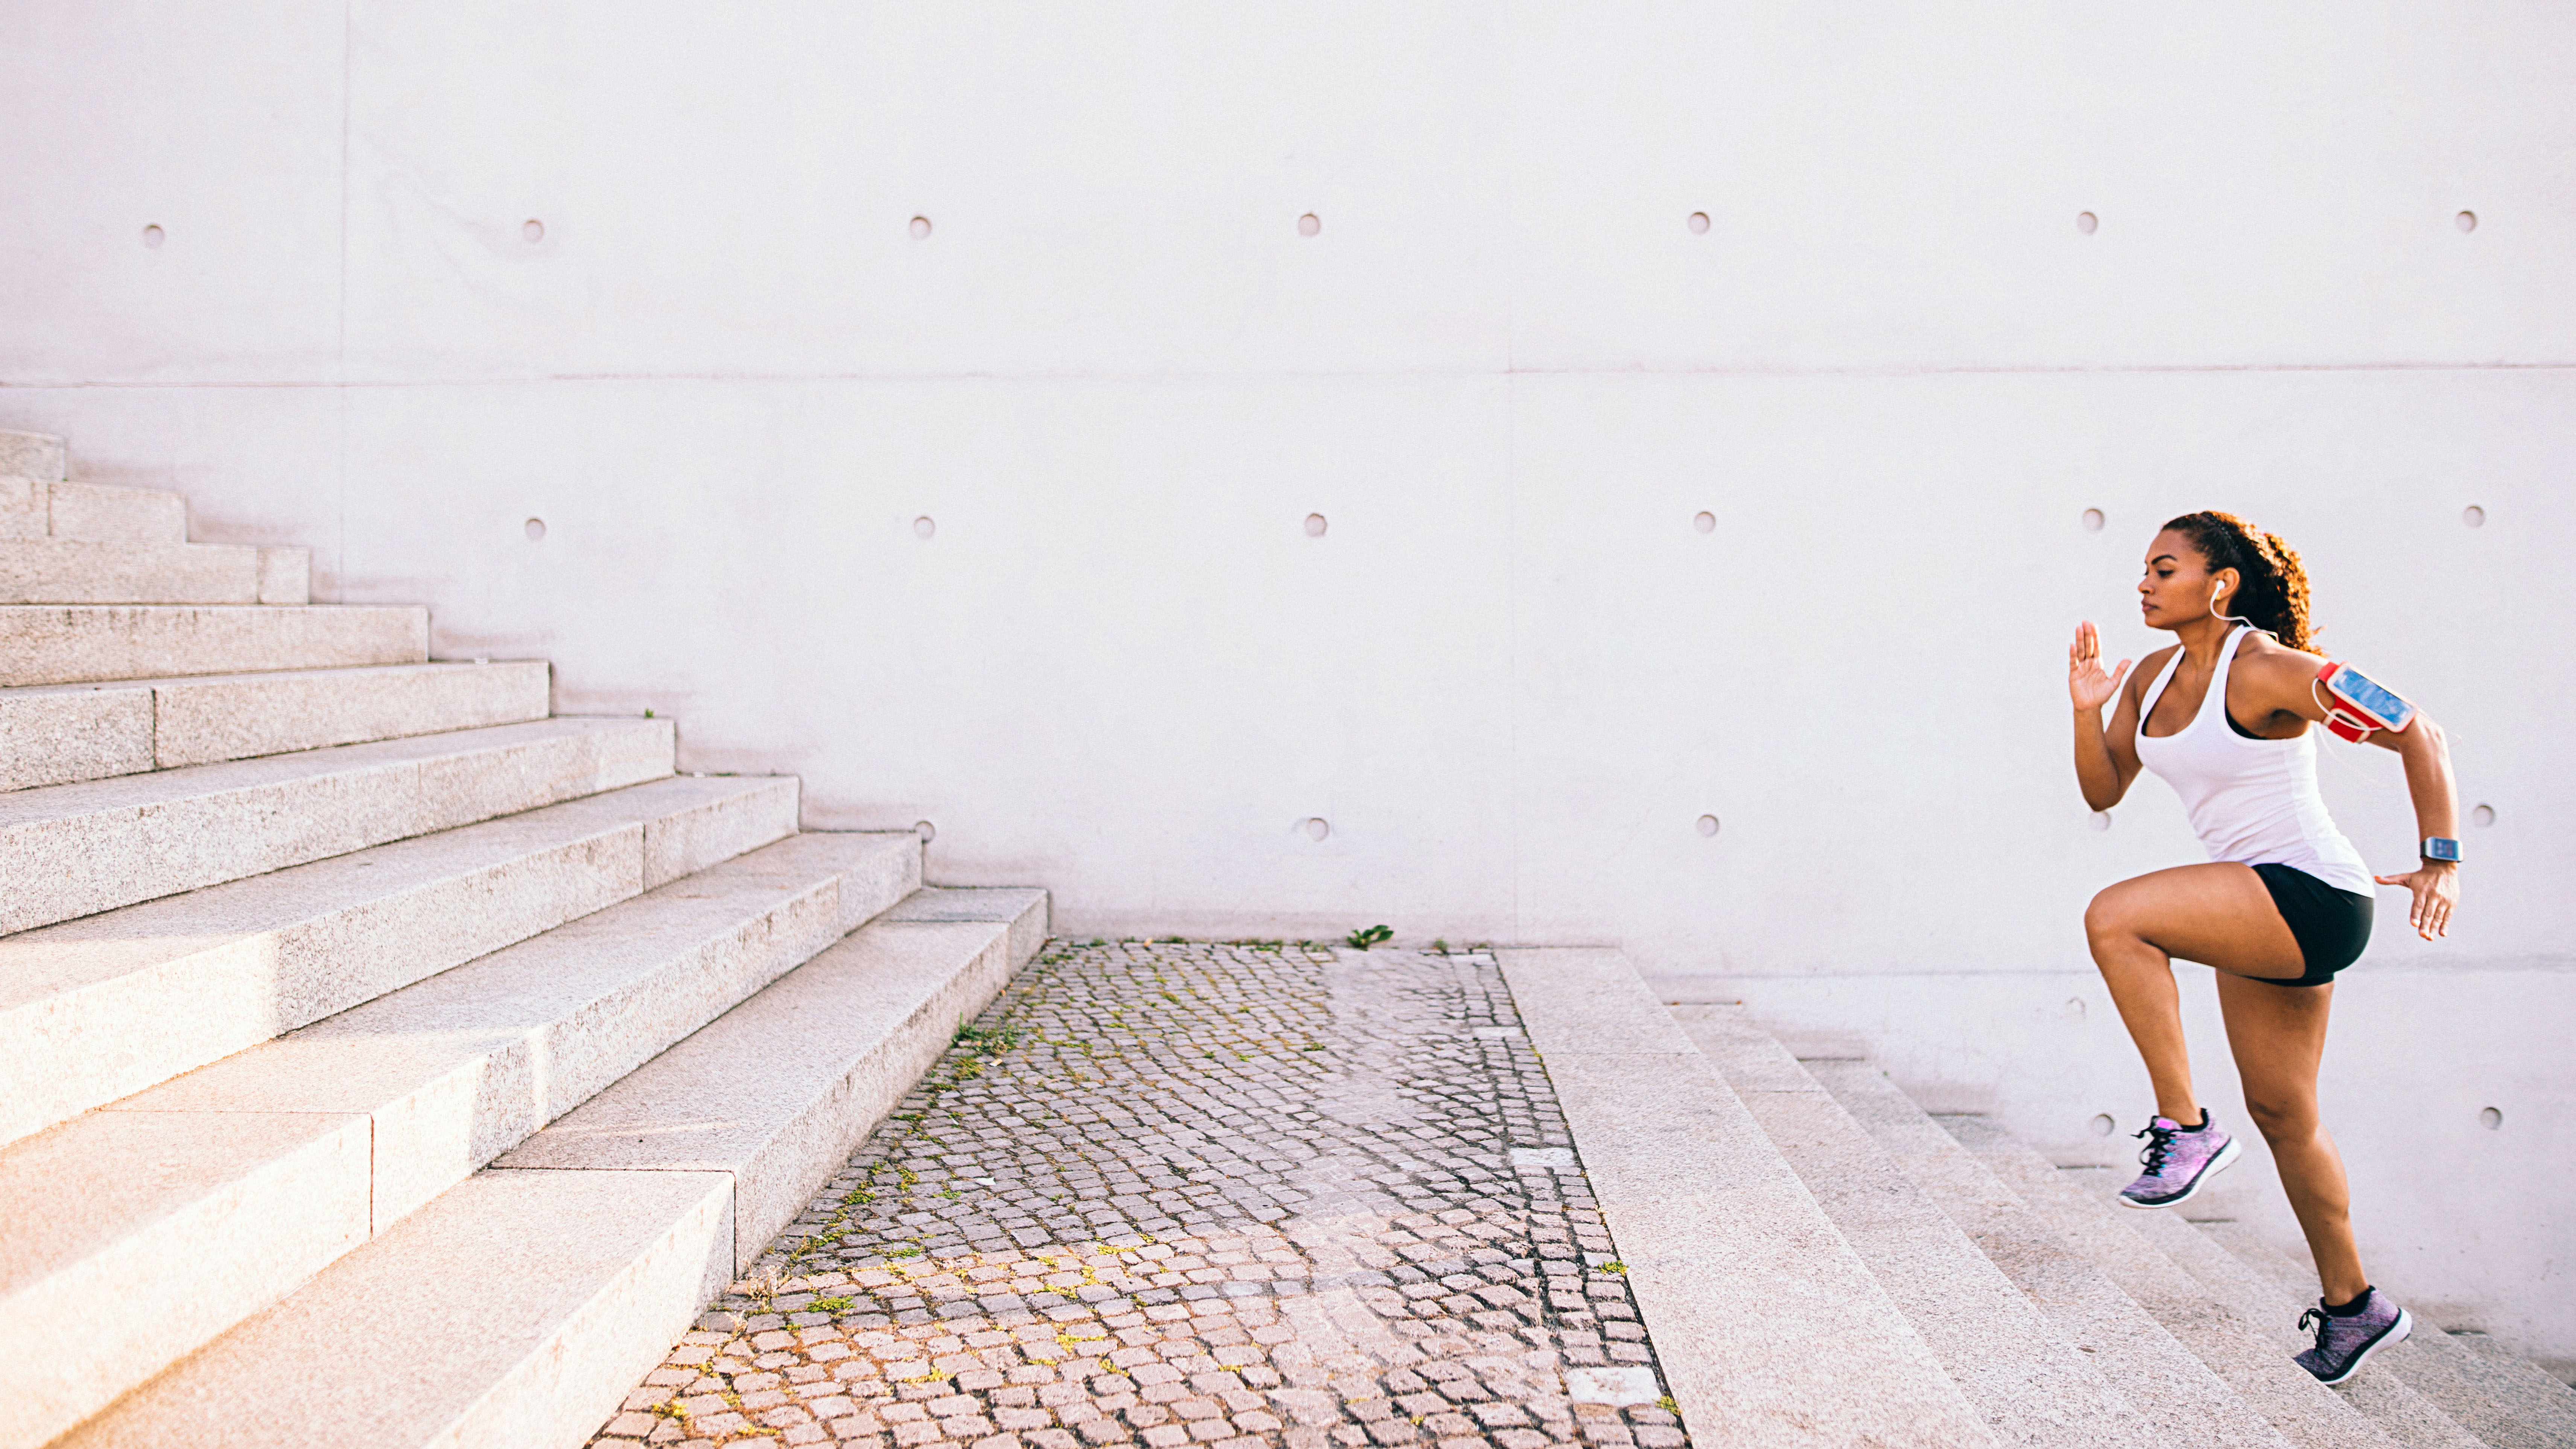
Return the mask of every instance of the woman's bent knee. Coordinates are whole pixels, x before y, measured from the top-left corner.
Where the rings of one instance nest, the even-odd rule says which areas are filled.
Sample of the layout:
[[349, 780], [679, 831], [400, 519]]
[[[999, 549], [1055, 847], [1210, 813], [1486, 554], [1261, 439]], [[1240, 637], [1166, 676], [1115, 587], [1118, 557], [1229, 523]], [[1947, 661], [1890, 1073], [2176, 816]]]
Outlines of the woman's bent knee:
[[2249, 1095], [2245, 1102], [2248, 1115], [2268, 1143], [2297, 1142], [2314, 1137], [2321, 1128], [2321, 1118], [2313, 1101], [2286, 1102], [2275, 1099], [2257, 1098]]
[[2096, 943], [2133, 936], [2137, 933], [2120, 896], [2120, 888], [2115, 886], [2097, 893], [2088, 904], [2084, 919], [2088, 941]]

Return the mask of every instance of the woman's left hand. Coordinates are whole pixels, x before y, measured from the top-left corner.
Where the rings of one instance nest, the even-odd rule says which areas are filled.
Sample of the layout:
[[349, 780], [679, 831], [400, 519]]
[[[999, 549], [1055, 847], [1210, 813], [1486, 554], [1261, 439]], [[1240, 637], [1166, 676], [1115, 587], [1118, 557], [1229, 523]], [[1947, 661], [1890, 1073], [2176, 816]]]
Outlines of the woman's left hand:
[[2424, 940], [2447, 934], [2447, 924], [2458, 899], [2457, 866], [2446, 863], [2428, 863], [2411, 873], [2373, 877], [2380, 884], [2407, 887], [2411, 893], [2409, 923]]

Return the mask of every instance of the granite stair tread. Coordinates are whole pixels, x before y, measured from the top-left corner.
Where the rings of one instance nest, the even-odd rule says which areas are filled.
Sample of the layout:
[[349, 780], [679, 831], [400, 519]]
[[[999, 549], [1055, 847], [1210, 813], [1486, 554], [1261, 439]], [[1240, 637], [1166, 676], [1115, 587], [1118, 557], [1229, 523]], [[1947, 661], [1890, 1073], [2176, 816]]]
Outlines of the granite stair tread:
[[2068, 1345], [2034, 1305], [1929, 1197], [1907, 1180], [1887, 1154], [1786, 1048], [1732, 1006], [1674, 1006], [1672, 1015], [1727, 1079], [1766, 1133], [2001, 1441], [2030, 1446], [2089, 1446], [2113, 1439], [2144, 1443], [2162, 1432], [2111, 1385], [2088, 1355]]
[[2135, 1407], [2158, 1424], [2161, 1443], [2280, 1447], [2291, 1442], [1979, 1160], [1867, 1061], [1818, 1059], [1801, 1063], [1847, 1109], [1913, 1183], [1938, 1205], [2054, 1324], [2062, 1340], [2095, 1358], [2106, 1379]]
[[15, 932], [670, 775], [674, 742], [668, 720], [557, 718], [0, 793], [0, 874], [14, 886], [0, 901], [0, 932]]
[[746, 1268], [772, 1236], [794, 1219], [847, 1153], [935, 1061], [959, 1022], [973, 1017], [1026, 958], [1013, 943], [1043, 939], [1047, 900], [1043, 890], [924, 891], [916, 894], [951, 906], [946, 919], [907, 919], [892, 911], [788, 973], [497, 1159], [511, 1168], [726, 1172], [734, 1176], [737, 1263]]
[[[2313, 1342], [2295, 1326], [2314, 1298], [2302, 1301], [2252, 1270], [2174, 1211], [2134, 1212], [2129, 1225], [2214, 1298], [2255, 1329], [2281, 1355], [2295, 1355]], [[2336, 1389], [2337, 1396], [2407, 1449], [2480, 1449], [2481, 1440], [2374, 1360]], [[2117, 1191], [2126, 1175], [2106, 1168], [2059, 1169], [2079, 1190], [2105, 1196]], [[2423, 1324], [2418, 1331], [2435, 1331]]]
[[[45, 1359], [47, 1381], [19, 1411], [63, 1428], [224, 1328], [286, 1295], [337, 1253], [385, 1230], [519, 1140], [894, 903], [918, 881], [919, 840], [905, 835], [800, 835], [692, 874], [51, 1129], [0, 1153], [0, 1324], [0, 1342]], [[313, 1216], [324, 1203], [338, 1208], [323, 1227], [277, 1243], [273, 1223]], [[68, 1350], [38, 1341], [69, 1314], [94, 1329]]]
[[322, 748], [544, 719], [548, 714], [550, 669], [543, 661], [498, 661], [486, 663], [442, 662], [0, 688], [0, 792]]
[[[307, 1284], [223, 1334], [72, 1430], [63, 1447], [179, 1442], [202, 1445], [427, 1446], [502, 1449], [581, 1442], [688, 1327], [698, 1311], [790, 1221], [947, 1044], [959, 1018], [973, 1016], [1022, 962], [1012, 942], [1044, 937], [1044, 892], [925, 888], [901, 903], [922, 920], [880, 916], [762, 988], [503, 1156], [325, 1267]], [[274, 1387], [282, 1378], [300, 1385], [282, 1404]]]
[[593, 912], [794, 832], [799, 791], [792, 778], [664, 779], [283, 869], [0, 938], [0, 1143], [5, 1143]]
[[1700, 1437], [1723, 1425], [1741, 1443], [1993, 1445], [1998, 1439], [1714, 1066], [1616, 949], [1518, 948], [1495, 953], [1527, 1034], [1543, 1062], [1581, 1154], [1581, 1161], [1685, 1423]]
[[309, 565], [287, 561], [285, 551], [238, 545], [106, 543], [57, 538], [0, 540], [0, 604], [162, 604], [305, 605]]
[[335, 605], [132, 605], [0, 604], [0, 687], [422, 662], [427, 660], [427, 612], [415, 606]]
[[[2366, 1373], [2384, 1373], [2395, 1378], [2493, 1449], [2539, 1449], [2576, 1444], [2576, 1393], [2537, 1367], [2479, 1335], [2445, 1332], [2420, 1316], [2410, 1338], [2375, 1355]], [[2256, 1275], [2296, 1302], [2315, 1292], [2314, 1270], [2275, 1250], [2246, 1224], [2210, 1220], [2192, 1225]]]
[[2129, 1219], [2134, 1211], [2110, 1203], [2118, 1185], [2106, 1171], [2085, 1174], [2096, 1181], [2080, 1183], [1984, 1117], [1954, 1116], [1937, 1120], [2031, 1207], [2292, 1442], [2314, 1449], [2390, 1449], [2394, 1442], [2379, 1427], [2291, 1361], [2290, 1352], [2209, 1293], [2153, 1245]]

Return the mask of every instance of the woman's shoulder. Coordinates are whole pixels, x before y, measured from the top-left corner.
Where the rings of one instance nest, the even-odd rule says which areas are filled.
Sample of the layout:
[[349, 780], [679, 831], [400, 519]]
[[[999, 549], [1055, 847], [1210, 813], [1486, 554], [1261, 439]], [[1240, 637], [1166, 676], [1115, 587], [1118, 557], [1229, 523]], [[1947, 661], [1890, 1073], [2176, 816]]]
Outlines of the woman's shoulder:
[[2247, 629], [2236, 651], [2236, 666], [2287, 677], [2312, 677], [2329, 662], [2324, 656], [2285, 645], [2267, 632], [2259, 629]]

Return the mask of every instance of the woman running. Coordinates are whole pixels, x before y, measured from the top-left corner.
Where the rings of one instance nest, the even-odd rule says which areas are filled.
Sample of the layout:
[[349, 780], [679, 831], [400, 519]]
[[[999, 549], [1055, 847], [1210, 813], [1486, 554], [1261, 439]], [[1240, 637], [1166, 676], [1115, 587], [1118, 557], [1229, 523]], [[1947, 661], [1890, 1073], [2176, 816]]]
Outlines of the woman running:
[[[2145, 1173], [2120, 1194], [2127, 1206], [2156, 1209], [2185, 1202], [2241, 1151], [2196, 1101], [2171, 962], [2175, 957], [2213, 966], [2231, 1050], [2244, 1083], [2246, 1110], [2268, 1143], [2319, 1270], [2322, 1300], [2300, 1321], [2317, 1339], [2296, 1361], [2326, 1384], [2348, 1379], [2378, 1347], [2404, 1339], [2412, 1318], [2369, 1284], [2350, 1223], [2348, 1179], [2319, 1113], [2316, 1088], [2336, 973], [2360, 956], [2372, 928], [2373, 882], [2410, 889], [2409, 924], [2427, 940], [2444, 934], [2457, 898], [2456, 796], [2444, 736], [2428, 716], [2366, 738], [2400, 754], [2424, 845], [2417, 870], [2375, 878], [2330, 818], [2317, 789], [2312, 725], [2338, 703], [2319, 682], [2324, 659], [2310, 652], [2309, 587], [2296, 552], [2227, 513], [2202, 511], [2171, 520], [2150, 545], [2140, 589], [2145, 624], [2174, 633], [2177, 644], [2149, 655], [2133, 680], [2127, 659], [2105, 672], [2096, 626], [2082, 622], [2069, 655], [2077, 774], [2085, 802], [2098, 812], [2118, 805], [2143, 766], [2157, 771], [2180, 795], [2211, 862], [2158, 871], [2111, 886], [2092, 899], [2085, 918], [2091, 952], [2152, 1079], [2158, 1114], [2143, 1132]], [[2107, 731], [2100, 710], [2118, 696]]]

